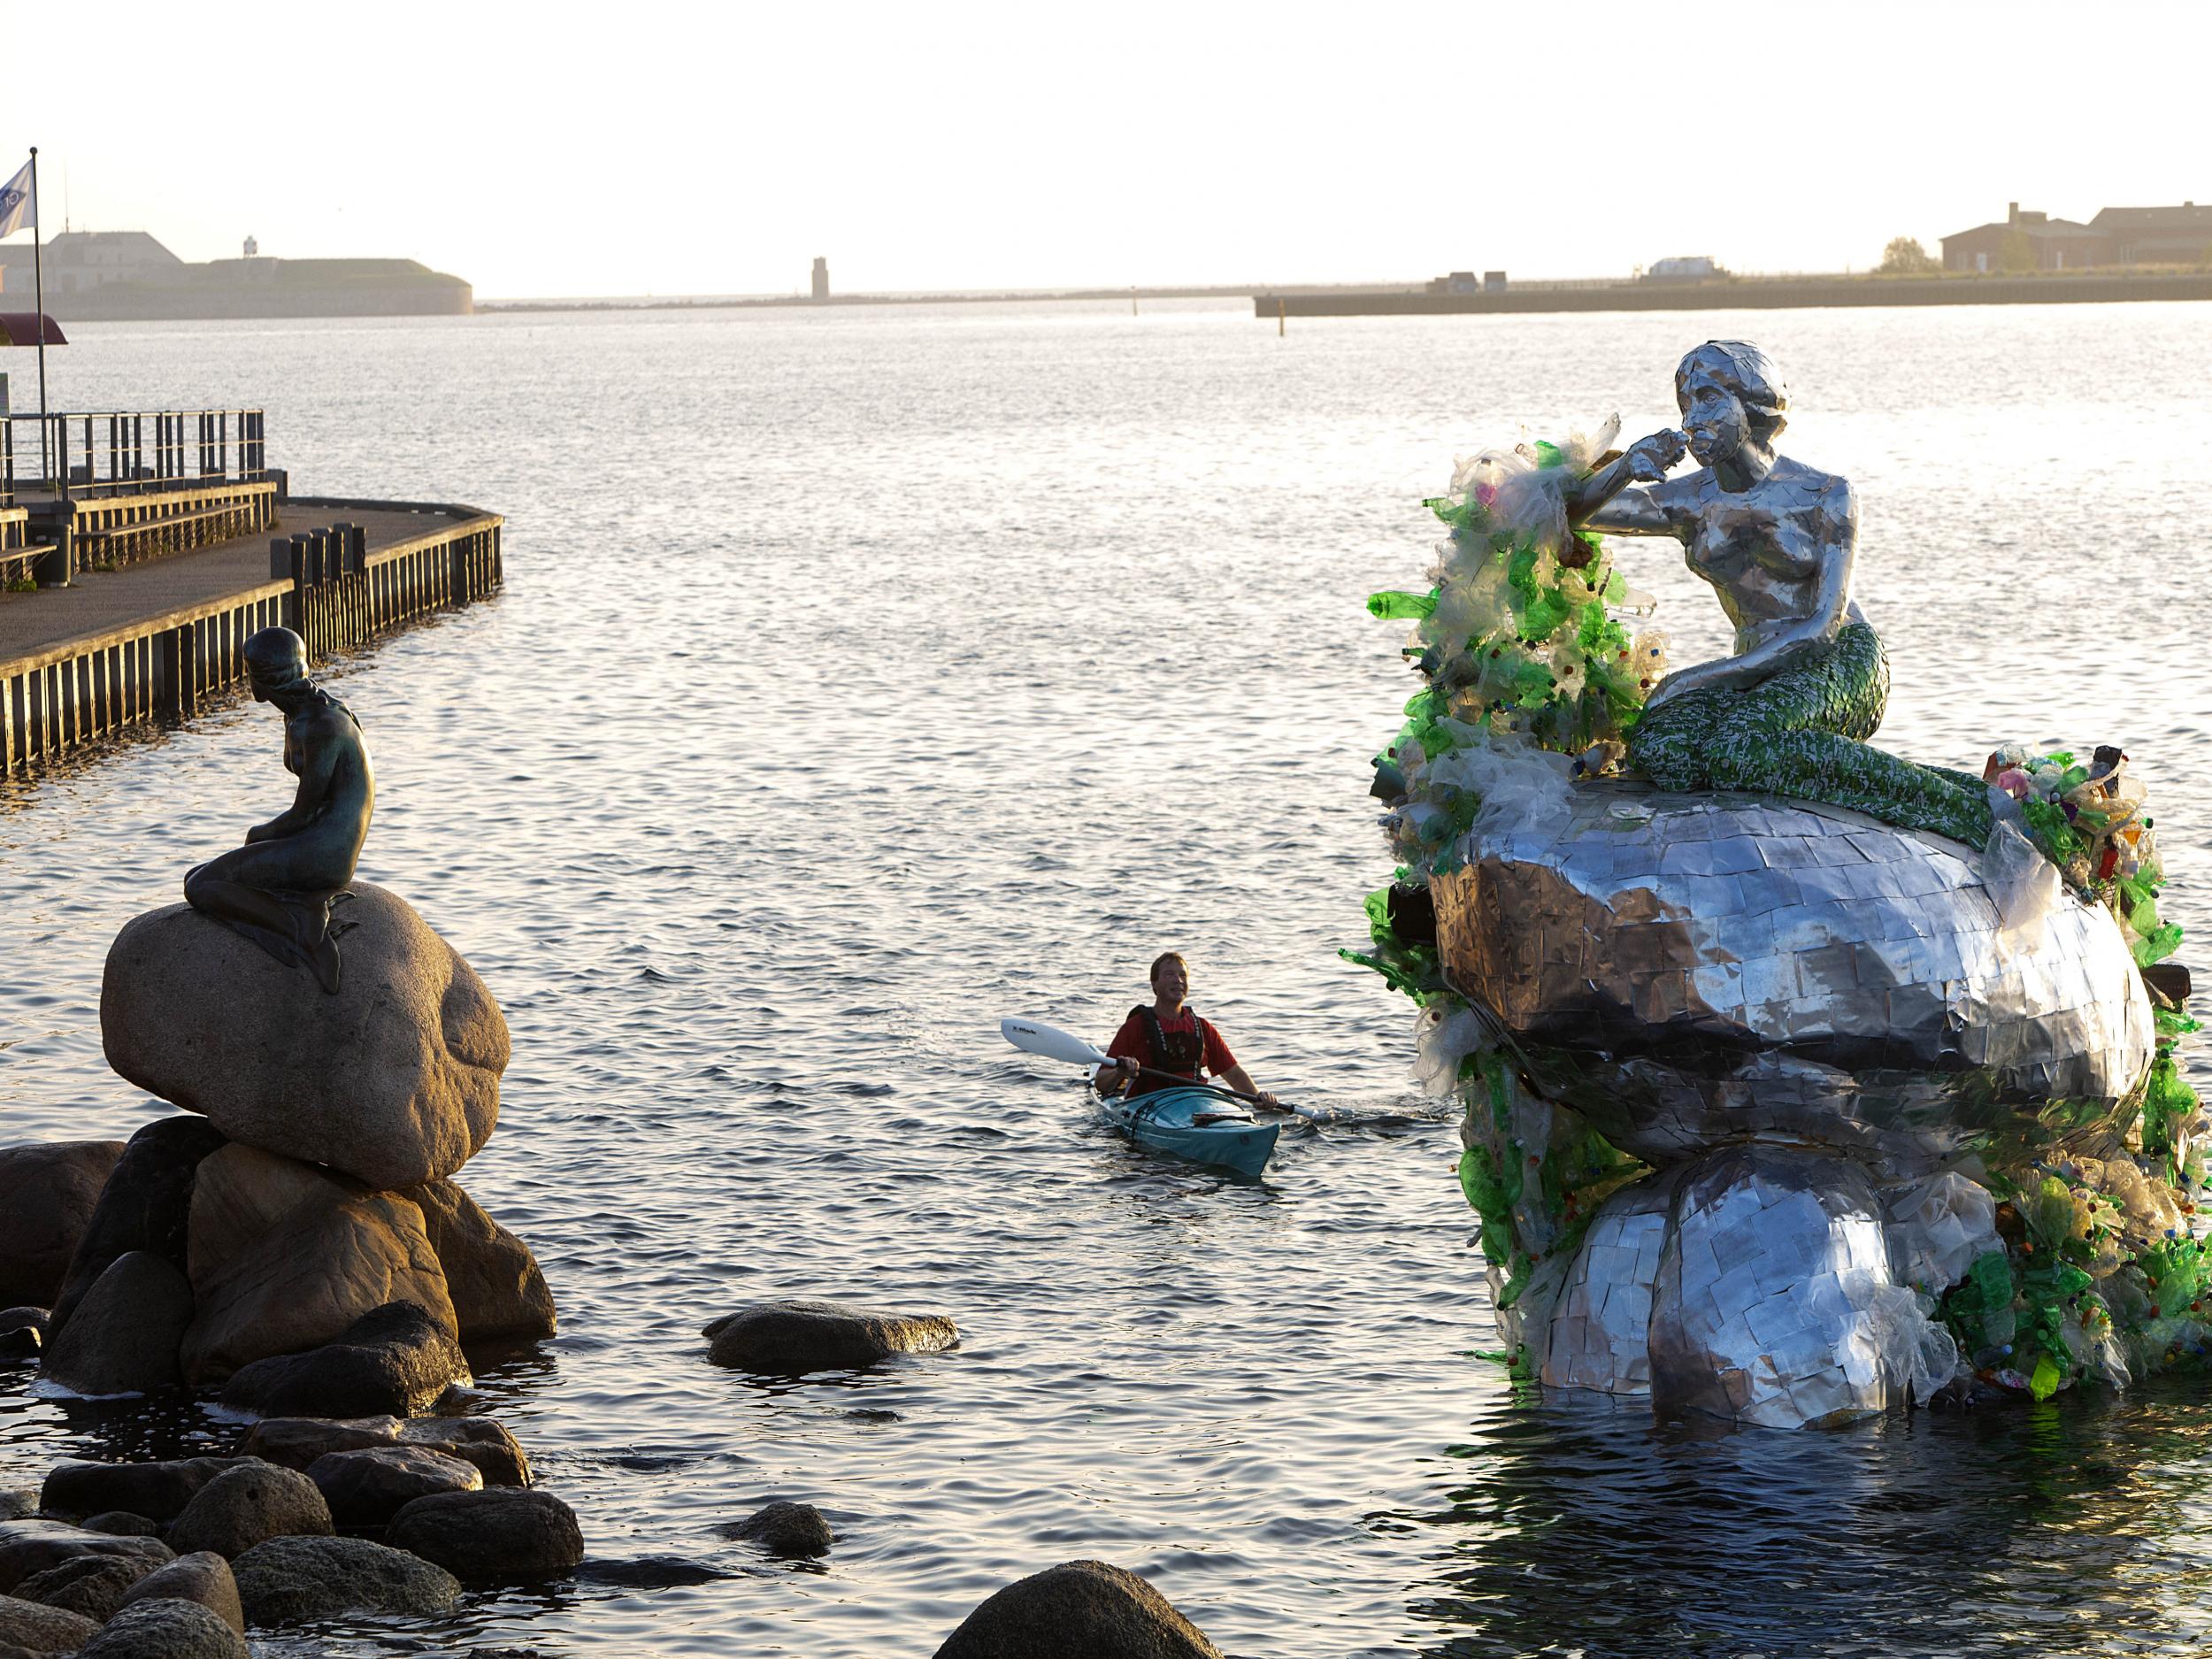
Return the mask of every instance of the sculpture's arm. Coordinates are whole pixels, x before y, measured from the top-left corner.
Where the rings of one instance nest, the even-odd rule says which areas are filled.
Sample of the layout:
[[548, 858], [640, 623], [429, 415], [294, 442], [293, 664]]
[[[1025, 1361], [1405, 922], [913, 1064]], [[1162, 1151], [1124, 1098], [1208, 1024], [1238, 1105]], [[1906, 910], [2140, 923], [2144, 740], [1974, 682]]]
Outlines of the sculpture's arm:
[[1655, 484], [1682, 458], [1687, 445], [1680, 434], [1670, 430], [1652, 434], [1632, 444], [1626, 452], [1598, 469], [1569, 493], [1564, 503], [1570, 526], [1603, 532], [1630, 534], [1670, 534], [1676, 529], [1669, 514], [1647, 489], [1631, 487], [1635, 483]]
[[305, 756], [293, 805], [275, 818], [249, 830], [245, 838], [248, 843], [283, 838], [303, 831], [320, 817], [327, 801], [338, 758], [338, 744], [326, 741], [312, 744]]
[[1717, 659], [1669, 675], [1650, 700], [1651, 707], [1686, 692], [1710, 688], [1747, 689], [1788, 668], [1798, 656], [1831, 640], [1840, 626], [1850, 599], [1857, 523], [1856, 496], [1847, 481], [1838, 479], [1822, 512], [1819, 579], [1813, 603], [1805, 615], [1743, 654]]

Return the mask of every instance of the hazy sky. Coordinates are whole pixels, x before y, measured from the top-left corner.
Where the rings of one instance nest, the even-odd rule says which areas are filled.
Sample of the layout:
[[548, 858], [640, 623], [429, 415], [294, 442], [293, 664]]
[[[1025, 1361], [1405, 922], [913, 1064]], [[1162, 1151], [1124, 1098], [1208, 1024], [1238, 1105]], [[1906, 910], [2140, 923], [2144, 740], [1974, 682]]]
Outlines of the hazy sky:
[[[1709, 253], [1740, 270], [1863, 268], [1900, 233], [1925, 241], [2003, 215], [2006, 200], [2084, 219], [2101, 206], [2212, 199], [2211, 4], [1866, 4], [1822, 5], [1434, 4], [855, 4], [521, 5], [387, 0], [373, 6], [225, 0], [219, 7], [0, 0], [0, 157], [40, 145], [46, 223], [82, 227], [147, 229], [188, 259], [234, 255], [249, 232], [269, 255], [405, 255], [472, 280], [480, 296], [790, 291], [825, 253], [840, 291], [1421, 279], [1450, 268], [1503, 267], [1522, 277], [1617, 274], [1668, 254]], [[56, 72], [30, 73], [49, 45]]]

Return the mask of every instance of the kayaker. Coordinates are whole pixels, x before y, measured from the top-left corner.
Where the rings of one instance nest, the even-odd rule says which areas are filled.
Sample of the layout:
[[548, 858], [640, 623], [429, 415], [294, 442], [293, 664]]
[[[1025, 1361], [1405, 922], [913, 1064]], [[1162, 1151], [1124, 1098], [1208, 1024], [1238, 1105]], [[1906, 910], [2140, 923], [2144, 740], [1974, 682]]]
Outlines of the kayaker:
[[1133, 1008], [1107, 1051], [1117, 1064], [1100, 1067], [1094, 1081], [1101, 1094], [1126, 1094], [1132, 1098], [1178, 1086], [1174, 1079], [1149, 1075], [1137, 1069], [1141, 1065], [1195, 1084], [1207, 1072], [1232, 1089], [1255, 1096], [1259, 1106], [1279, 1110], [1275, 1095], [1260, 1090], [1233, 1055], [1216, 1027], [1185, 1004], [1189, 973], [1182, 956], [1171, 952], [1156, 958], [1149, 972], [1155, 1002]]

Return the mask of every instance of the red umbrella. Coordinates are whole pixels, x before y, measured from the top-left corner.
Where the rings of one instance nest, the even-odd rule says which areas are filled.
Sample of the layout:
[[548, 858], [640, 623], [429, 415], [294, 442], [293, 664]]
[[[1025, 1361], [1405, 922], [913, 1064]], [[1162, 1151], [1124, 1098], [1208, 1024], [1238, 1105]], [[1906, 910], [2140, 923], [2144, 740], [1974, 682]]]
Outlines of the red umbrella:
[[50, 315], [30, 311], [11, 312], [0, 311], [0, 346], [31, 347], [42, 344], [59, 345], [67, 344], [66, 338]]

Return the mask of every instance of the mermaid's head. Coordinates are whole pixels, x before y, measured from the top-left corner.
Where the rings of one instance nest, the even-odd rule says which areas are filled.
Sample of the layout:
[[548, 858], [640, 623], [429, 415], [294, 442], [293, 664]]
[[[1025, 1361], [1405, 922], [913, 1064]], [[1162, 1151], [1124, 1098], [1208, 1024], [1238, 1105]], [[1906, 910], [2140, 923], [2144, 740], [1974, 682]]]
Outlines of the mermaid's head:
[[1738, 341], [1709, 341], [1683, 357], [1676, 373], [1677, 397], [1694, 455], [1702, 465], [1711, 465], [1733, 454], [1745, 440], [1770, 445], [1786, 425], [1787, 391], [1770, 360], [1755, 345]]
[[275, 695], [307, 682], [309, 669], [306, 648], [301, 636], [288, 628], [274, 626], [258, 630], [245, 641], [243, 654], [255, 701], [271, 701]]

